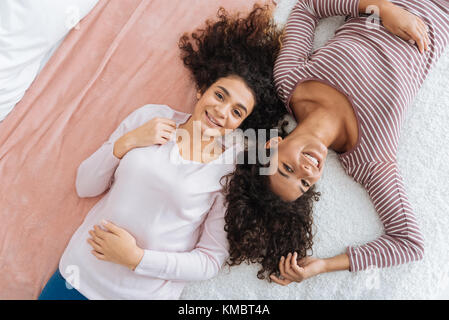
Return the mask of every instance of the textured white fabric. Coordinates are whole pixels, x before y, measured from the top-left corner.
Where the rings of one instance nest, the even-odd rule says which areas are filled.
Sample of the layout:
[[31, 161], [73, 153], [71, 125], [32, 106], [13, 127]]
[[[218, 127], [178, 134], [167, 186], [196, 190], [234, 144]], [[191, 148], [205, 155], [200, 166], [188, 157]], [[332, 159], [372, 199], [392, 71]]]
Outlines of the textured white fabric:
[[[181, 295], [182, 299], [382, 299], [427, 299], [437, 297], [449, 284], [449, 197], [449, 166], [446, 161], [449, 156], [449, 133], [449, 90], [449, 52], [446, 51], [428, 77], [405, 118], [397, 156], [399, 168], [403, 174], [404, 184], [416, 213], [418, 223], [426, 240], [425, 255], [422, 261], [381, 270], [352, 273], [345, 271], [323, 274], [299, 284], [291, 284], [285, 287], [257, 279], [258, 265], [243, 265], [231, 268], [225, 267], [215, 279], [188, 284]], [[344, 253], [347, 245], [360, 245], [375, 239], [384, 232], [382, 225], [367, 192], [349, 176], [345, 174], [336, 154], [330, 150], [323, 176], [316, 188], [322, 193], [321, 200], [317, 203], [314, 213], [315, 225], [314, 256], [324, 258]], [[315, 40], [315, 48], [323, 45], [333, 34], [336, 28], [343, 23], [344, 17], [333, 17], [322, 21], [317, 28]], [[286, 23], [289, 12], [297, 0], [279, 0], [275, 14], [276, 20], [280, 23]]]
[[1, 0], [0, 4], [0, 122], [4, 119], [21, 99], [40, 71], [67, 34], [94, 7], [98, 0]]

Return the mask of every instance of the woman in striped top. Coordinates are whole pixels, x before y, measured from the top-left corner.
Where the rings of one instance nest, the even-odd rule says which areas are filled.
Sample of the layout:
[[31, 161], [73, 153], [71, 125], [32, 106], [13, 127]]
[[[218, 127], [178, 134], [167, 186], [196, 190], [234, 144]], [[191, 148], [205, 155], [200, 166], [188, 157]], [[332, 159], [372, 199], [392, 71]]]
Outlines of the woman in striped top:
[[[327, 259], [304, 257], [292, 252], [279, 261], [280, 278], [271, 274], [271, 279], [280, 284], [286, 285], [293, 281], [299, 282], [316, 274], [339, 270], [359, 271], [372, 267], [383, 268], [423, 259], [424, 241], [405, 191], [396, 160], [400, 130], [406, 111], [432, 67], [436, 62], [449, 42], [449, 0], [399, 0], [390, 2], [385, 0], [299, 0], [293, 9], [286, 26], [283, 45], [275, 66], [275, 81], [279, 96], [298, 121], [298, 127], [285, 139], [277, 138], [268, 141], [267, 146], [277, 151], [271, 161], [272, 175], [268, 177], [271, 190], [284, 201], [293, 201], [308, 193], [321, 176], [328, 148], [337, 152], [345, 172], [365, 187], [376, 208], [385, 229], [385, 234], [376, 240], [358, 247], [348, 246], [346, 253]], [[323, 47], [312, 53], [314, 32], [319, 19], [337, 15], [348, 16], [344, 25], [337, 30], [335, 36]], [[376, 9], [381, 20], [376, 26], [374, 17], [364, 13]]]

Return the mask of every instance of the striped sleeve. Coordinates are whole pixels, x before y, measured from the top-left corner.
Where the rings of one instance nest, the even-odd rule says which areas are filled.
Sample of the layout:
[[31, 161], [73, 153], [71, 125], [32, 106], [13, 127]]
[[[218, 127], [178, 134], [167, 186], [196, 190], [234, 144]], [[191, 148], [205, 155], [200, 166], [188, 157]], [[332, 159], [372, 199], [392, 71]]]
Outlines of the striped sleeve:
[[348, 247], [347, 251], [350, 261], [350, 271], [353, 272], [367, 269], [371, 267], [383, 268], [384, 267], [389, 267], [422, 259], [424, 254], [424, 241], [405, 191], [402, 179], [396, 163], [379, 163], [371, 167], [369, 174], [369, 178], [363, 183], [385, 228], [385, 234], [376, 240], [358, 247]]
[[284, 36], [283, 45], [276, 61], [274, 69], [274, 79], [280, 98], [286, 103], [291, 90], [290, 89], [294, 84], [291, 83], [290, 75], [298, 68], [300, 68], [307, 64], [309, 57], [312, 52], [315, 28], [320, 19], [333, 16], [347, 16], [358, 17], [359, 0], [299, 0], [292, 10], [288, 19], [284, 32]]

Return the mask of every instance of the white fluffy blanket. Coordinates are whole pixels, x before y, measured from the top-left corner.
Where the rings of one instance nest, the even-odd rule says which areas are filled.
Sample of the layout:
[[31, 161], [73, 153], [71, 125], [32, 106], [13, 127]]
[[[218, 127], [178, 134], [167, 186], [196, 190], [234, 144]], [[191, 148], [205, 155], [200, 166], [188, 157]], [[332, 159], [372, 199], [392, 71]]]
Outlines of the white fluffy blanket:
[[[428, 299], [440, 296], [449, 283], [449, 166], [448, 161], [449, 153], [449, 51], [447, 50], [430, 74], [408, 112], [402, 131], [401, 143], [398, 152], [398, 161], [410, 201], [413, 206], [426, 241], [425, 257], [422, 261], [381, 270], [352, 273], [345, 271], [323, 274], [299, 284], [291, 284], [285, 287], [256, 278], [258, 265], [243, 265], [231, 268], [225, 267], [216, 278], [207, 281], [192, 283], [186, 286], [180, 299], [385, 299]], [[322, 196], [315, 209], [315, 224], [314, 255], [323, 258], [343, 253], [348, 245], [363, 244], [376, 238], [383, 233], [383, 227], [366, 191], [351, 178], [345, 174], [334, 152], [330, 151], [327, 160], [327, 167], [320, 182], [317, 186]], [[333, 34], [336, 28], [343, 23], [343, 17], [335, 17], [321, 21], [316, 33], [316, 47], [322, 46]], [[275, 13], [276, 20], [280, 23], [285, 23], [289, 13], [296, 0], [280, 0]]]

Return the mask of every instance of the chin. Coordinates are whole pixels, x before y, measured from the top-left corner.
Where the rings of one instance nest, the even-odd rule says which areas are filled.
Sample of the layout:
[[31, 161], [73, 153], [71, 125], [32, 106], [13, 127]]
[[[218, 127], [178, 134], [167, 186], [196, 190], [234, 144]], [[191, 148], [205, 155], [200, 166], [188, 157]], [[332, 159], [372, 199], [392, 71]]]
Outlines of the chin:
[[206, 137], [210, 137], [214, 138], [215, 137], [219, 137], [223, 135], [223, 132], [222, 134], [221, 130], [214, 128], [204, 128], [206, 129], [202, 130], [202, 135]]

